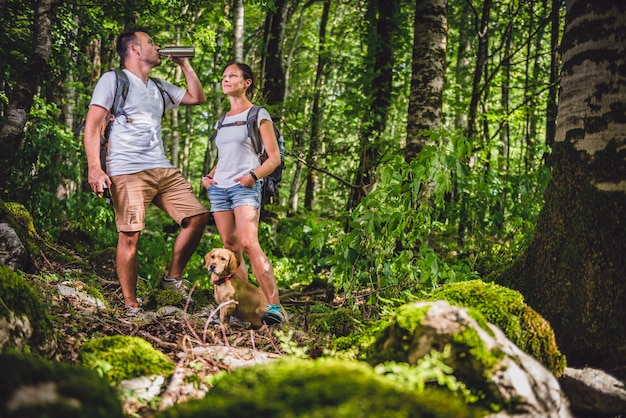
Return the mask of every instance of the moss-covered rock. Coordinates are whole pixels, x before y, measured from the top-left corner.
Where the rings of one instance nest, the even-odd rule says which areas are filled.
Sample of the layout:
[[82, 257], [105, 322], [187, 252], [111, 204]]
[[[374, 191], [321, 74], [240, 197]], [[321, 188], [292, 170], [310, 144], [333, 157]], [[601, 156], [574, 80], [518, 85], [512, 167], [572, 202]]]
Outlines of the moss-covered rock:
[[445, 300], [454, 305], [472, 308], [481, 313], [487, 321], [499, 327], [511, 341], [523, 350], [538, 360], [558, 377], [563, 374], [566, 364], [566, 359], [558, 349], [554, 333], [548, 322], [525, 303], [522, 294], [517, 291], [492, 283], [487, 283], [480, 280], [473, 280], [445, 285], [427, 295], [426, 300]]
[[339, 308], [339, 309], [326, 313], [312, 313], [307, 316], [307, 321], [309, 325], [309, 331], [316, 333], [321, 333], [330, 334], [336, 336], [347, 336], [355, 331], [361, 318], [359, 313], [346, 308]]
[[62, 363], [45, 361], [32, 356], [12, 354], [0, 354], [0, 388], [0, 416], [8, 418], [40, 417], [53, 418], [110, 418], [123, 417], [121, 404], [114, 389], [94, 371]]
[[173, 362], [161, 352], [155, 349], [146, 341], [139, 337], [119, 335], [115, 336], [98, 338], [84, 343], [80, 350], [79, 355], [82, 365], [87, 368], [96, 370], [111, 382], [116, 384], [122, 381], [142, 376], [160, 375], [165, 377], [170, 375], [173, 371], [175, 366]]
[[488, 322], [480, 312], [471, 308], [452, 305], [443, 299], [429, 302], [414, 302], [398, 308], [395, 313], [395, 319], [366, 350], [367, 361], [375, 366], [389, 361], [404, 362], [420, 369], [427, 357], [436, 354], [457, 381], [463, 384], [477, 404], [495, 411], [504, 410], [510, 413], [524, 413], [528, 416], [566, 416], [559, 413], [567, 413], [568, 403], [563, 395], [556, 377], [536, 359], [522, 350], [508, 339], [501, 329]]
[[0, 263], [0, 311], [0, 350], [5, 351], [9, 349], [18, 351], [33, 352], [45, 355], [51, 354], [57, 347], [53, 326], [47, 310], [35, 291], [24, 278], [4, 265]]
[[[483, 316], [479, 312], [468, 309], [465, 318], [454, 311], [442, 315], [447, 318], [441, 321], [438, 307], [433, 308], [432, 303], [410, 303], [397, 309], [394, 322], [382, 332], [376, 342], [369, 347], [366, 352], [367, 362], [373, 365], [384, 363], [388, 361], [405, 362], [414, 365], [433, 350], [442, 351], [449, 349], [451, 353], [445, 363], [451, 367], [456, 377], [478, 394], [498, 392], [490, 380], [490, 376], [494, 368], [503, 357], [503, 353], [496, 347], [487, 345], [485, 336], [493, 338], [493, 333]], [[435, 329], [432, 325], [432, 318], [439, 316], [440, 323]], [[498, 403], [503, 400], [496, 397], [489, 399]]]
[[170, 306], [183, 306], [184, 304], [183, 297], [181, 293], [177, 291], [173, 290], [164, 290], [156, 292], [156, 299], [157, 307]]
[[375, 373], [371, 367], [363, 363], [325, 359], [313, 360], [282, 359], [273, 363], [235, 370], [232, 374], [222, 374], [205, 398], [180, 404], [157, 415], [160, 418], [191, 417], [301, 417], [332, 418], [369, 416], [376, 417], [411, 417], [456, 418], [485, 416], [484, 412], [467, 405], [452, 397], [450, 393], [436, 390], [413, 391], [399, 385]]

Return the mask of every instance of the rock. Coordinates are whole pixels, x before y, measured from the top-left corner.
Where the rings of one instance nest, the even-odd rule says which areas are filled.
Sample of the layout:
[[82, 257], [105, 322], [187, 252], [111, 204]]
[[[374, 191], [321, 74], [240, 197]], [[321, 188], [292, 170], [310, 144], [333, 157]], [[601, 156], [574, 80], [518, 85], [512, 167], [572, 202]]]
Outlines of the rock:
[[0, 354], [0, 385], [3, 389], [0, 395], [0, 416], [8, 418], [35, 417], [63, 418], [67, 417], [84, 418], [123, 418], [121, 405], [114, 388], [94, 371], [63, 363], [46, 361], [30, 355]]
[[414, 364], [433, 350], [439, 351], [446, 347], [451, 347], [451, 357], [445, 361], [454, 371], [454, 376], [472, 389], [484, 393], [486, 402], [505, 406], [505, 411], [491, 417], [519, 417], [572, 418], [568, 401], [563, 394], [555, 376], [535, 359], [520, 349], [508, 339], [500, 329], [486, 321], [478, 311], [450, 305], [447, 301], [430, 302], [416, 302], [399, 308], [396, 317], [396, 323], [391, 325], [373, 347], [370, 362], [382, 363], [387, 360], [402, 361]]
[[210, 356], [210, 357], [232, 369], [237, 369], [237, 368], [267, 363], [280, 357], [279, 355], [247, 348], [224, 346], [201, 346], [193, 348], [193, 354], [200, 356]]
[[0, 263], [4, 264], [13, 270], [19, 269], [28, 272], [32, 272], [34, 268], [26, 250], [17, 233], [8, 223], [0, 223]]
[[561, 386], [563, 390], [567, 395], [571, 402], [572, 411], [578, 416], [582, 416], [611, 417], [620, 416], [626, 413], [626, 386], [625, 382], [619, 380], [603, 371], [591, 368], [576, 369], [567, 367], [561, 379]]
[[72, 286], [74, 283], [66, 281], [56, 285], [60, 295], [69, 298], [73, 298], [77, 300], [80, 304], [85, 305], [96, 308], [100, 310], [105, 310], [106, 306], [103, 301], [88, 294], [82, 290], [76, 288]]

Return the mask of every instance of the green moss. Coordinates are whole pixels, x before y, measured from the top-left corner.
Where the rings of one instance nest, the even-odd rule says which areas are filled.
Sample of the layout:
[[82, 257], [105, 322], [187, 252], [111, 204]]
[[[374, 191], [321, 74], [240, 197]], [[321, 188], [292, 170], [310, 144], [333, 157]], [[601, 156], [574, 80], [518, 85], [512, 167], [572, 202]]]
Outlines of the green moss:
[[[115, 418], [124, 416], [115, 389], [93, 371], [80, 367], [57, 362], [50, 362], [26, 355], [2, 354], [0, 358], [0, 385], [3, 389], [0, 393], [0, 416], [8, 418], [38, 417], [57, 418], [73, 417], [78, 418]], [[16, 399], [22, 399], [21, 403], [16, 403]], [[7, 408], [11, 403], [12, 409]]]
[[319, 418], [342, 417], [446, 417], [455, 418], [484, 416], [483, 412], [465, 404], [447, 392], [435, 390], [417, 391], [410, 390], [375, 373], [371, 367], [363, 363], [326, 359], [310, 360], [283, 359], [272, 363], [239, 369], [231, 374], [222, 374], [204, 399], [180, 404], [157, 415], [161, 418], [174, 417], [249, 417], [253, 416], [272, 417], [315, 417]]
[[525, 303], [522, 294], [516, 291], [493, 283], [488, 283], [478, 280], [473, 280], [445, 285], [427, 295], [426, 300], [445, 300], [454, 305], [471, 308], [481, 313], [484, 319], [500, 328], [511, 341], [524, 351], [534, 357], [558, 377], [564, 372], [566, 362], [565, 358], [559, 351], [553, 331], [548, 322]]
[[31, 215], [27, 209], [22, 204], [14, 202], [7, 202], [6, 207], [20, 224], [25, 228], [30, 236], [36, 236], [36, 231], [33, 219]]
[[157, 305], [158, 307], [169, 306], [183, 306], [183, 298], [181, 293], [173, 290], [164, 290], [157, 292], [156, 297]]
[[336, 310], [326, 313], [319, 313], [309, 314], [307, 318], [311, 332], [327, 333], [336, 336], [345, 336], [354, 332], [360, 320], [360, 316], [358, 312], [353, 311], [347, 308], [340, 308]]
[[[13, 329], [11, 337], [3, 347], [3, 349], [12, 348], [18, 351], [32, 351], [42, 354], [48, 354], [56, 348], [56, 341], [54, 337], [54, 330], [47, 309], [39, 298], [37, 293], [24, 278], [4, 265], [0, 263], [0, 320], [6, 320], [10, 325], [15, 319], [19, 319], [23, 326]], [[29, 319], [24, 322], [23, 318]]]
[[174, 369], [174, 363], [161, 352], [155, 349], [146, 341], [139, 337], [120, 336], [105, 337], [92, 340], [82, 345], [79, 354], [82, 365], [90, 369], [94, 369], [114, 383], [118, 383], [124, 380], [144, 376], [155, 375], [168, 376]]

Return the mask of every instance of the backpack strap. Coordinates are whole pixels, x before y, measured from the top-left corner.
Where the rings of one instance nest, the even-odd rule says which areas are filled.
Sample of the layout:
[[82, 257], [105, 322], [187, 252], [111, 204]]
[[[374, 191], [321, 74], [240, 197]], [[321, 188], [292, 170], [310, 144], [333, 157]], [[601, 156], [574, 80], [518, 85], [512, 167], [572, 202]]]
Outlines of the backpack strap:
[[163, 101], [163, 112], [162, 117], [165, 116], [166, 106], [165, 96], [167, 96], [172, 104], [174, 104], [174, 101], [170, 94], [163, 88], [162, 80], [159, 78], [150, 77], [150, 78], [155, 84], [159, 90], [161, 94]]
[[261, 108], [261, 106], [252, 106], [249, 111], [247, 118], [247, 124], [248, 134], [251, 139], [252, 144], [257, 155], [260, 156], [263, 152], [264, 148], [259, 132], [257, 120], [259, 111]]
[[126, 97], [127, 97], [129, 88], [129, 81], [127, 76], [122, 69], [115, 69], [114, 73], [116, 77], [116, 85], [114, 101], [112, 106], [109, 112], [115, 117], [122, 115], [126, 115], [123, 109]]
[[[209, 141], [214, 141], [216, 137], [219, 130], [223, 125], [223, 120], [225, 119], [226, 115], [226, 113], [224, 113], [220, 115], [217, 122], [217, 126], [214, 133], [213, 133], [209, 139]], [[227, 124], [227, 126], [231, 126], [231, 124]]]

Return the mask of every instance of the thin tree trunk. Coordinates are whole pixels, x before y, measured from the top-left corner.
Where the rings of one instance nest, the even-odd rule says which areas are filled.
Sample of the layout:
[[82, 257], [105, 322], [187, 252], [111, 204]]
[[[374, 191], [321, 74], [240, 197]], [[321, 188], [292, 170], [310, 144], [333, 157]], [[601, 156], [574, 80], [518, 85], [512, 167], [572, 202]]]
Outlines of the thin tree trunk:
[[33, 26], [33, 49], [26, 65], [10, 94], [6, 121], [0, 130], [0, 189], [2, 189], [10, 171], [12, 163], [24, 137], [23, 133], [35, 95], [36, 91], [48, 68], [51, 51], [52, 39], [52, 21], [55, 15], [56, 0], [41, 0], [36, 2]]
[[233, 55], [235, 60], [239, 62], [243, 62], [244, 50], [244, 9], [243, 0], [233, 0], [233, 34], [234, 38], [233, 47]]
[[[322, 100], [322, 86], [324, 70], [327, 62], [326, 51], [326, 29], [329, 16], [331, 0], [324, 0], [322, 16], [320, 23], [319, 36], [318, 59], [314, 89], [314, 95], [311, 116], [311, 133], [307, 161], [314, 166], [317, 166], [319, 155], [321, 151], [322, 141], [320, 137], [320, 124], [322, 119], [322, 115], [320, 103]], [[309, 212], [313, 208], [318, 177], [316, 170], [309, 169], [307, 179], [304, 206]]]
[[546, 145], [551, 148], [555, 140], [558, 88], [559, 67], [560, 63], [559, 54], [560, 24], [560, 12], [562, 5], [562, 0], [552, 0], [551, 5], [550, 23], [551, 25], [550, 50], [551, 54], [550, 63], [550, 74], [548, 100], [546, 112]]
[[479, 26], [476, 27], [478, 38], [478, 46], [476, 54], [476, 64], [473, 78], [471, 99], [468, 114], [468, 124], [467, 137], [471, 139], [475, 136], [477, 130], [476, 126], [480, 99], [482, 91], [481, 84], [483, 77], [488, 56], [489, 27], [490, 15], [492, 4], [492, 0], [485, 0], [484, 2]]
[[399, 11], [399, 0], [369, 0], [366, 16], [368, 23], [368, 50], [366, 60], [366, 77], [365, 91], [369, 92], [368, 100], [372, 103], [364, 109], [365, 113], [360, 135], [362, 152], [354, 183], [362, 186], [352, 190], [348, 208], [356, 207], [365, 195], [376, 187], [375, 171], [378, 165], [383, 145], [381, 139], [385, 129], [391, 100], [393, 73], [395, 63], [394, 54], [394, 37], [397, 31], [397, 15]]

